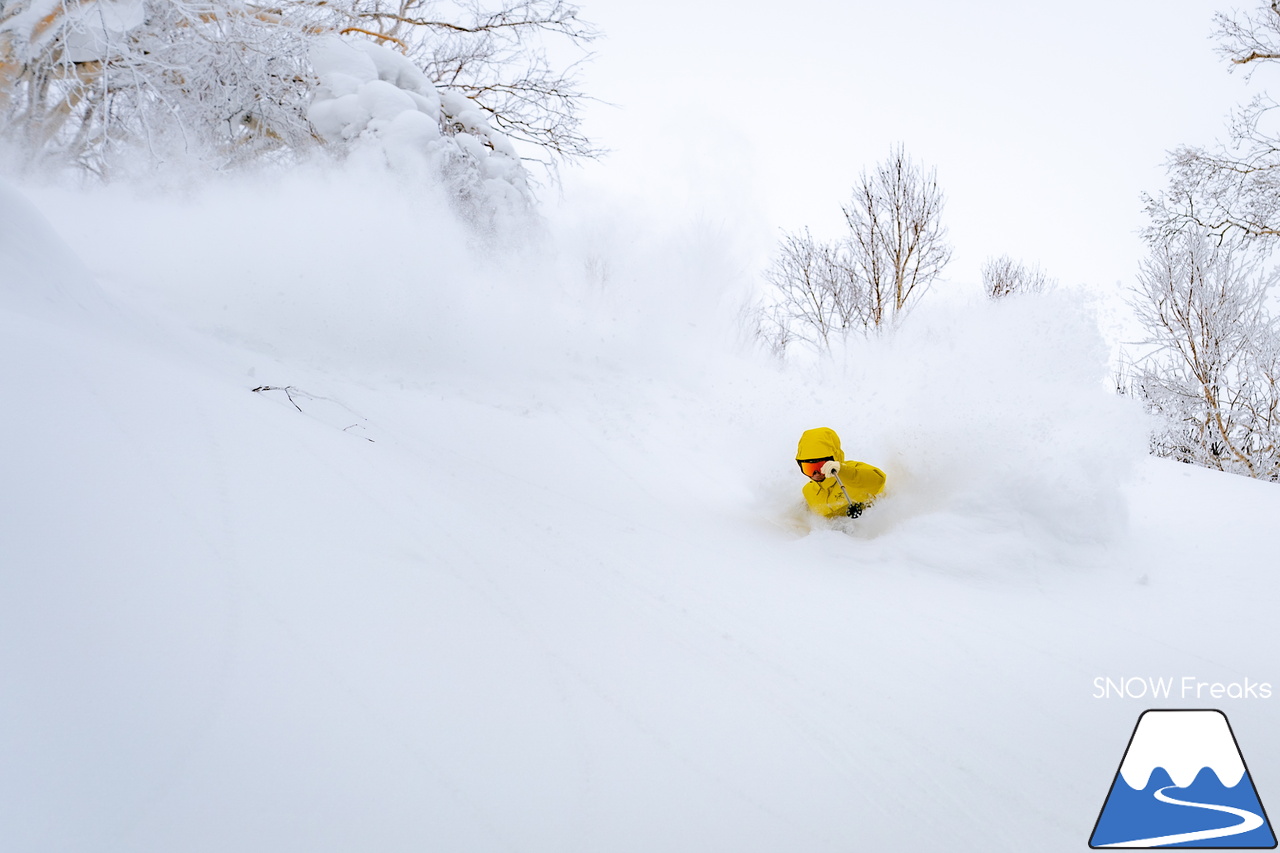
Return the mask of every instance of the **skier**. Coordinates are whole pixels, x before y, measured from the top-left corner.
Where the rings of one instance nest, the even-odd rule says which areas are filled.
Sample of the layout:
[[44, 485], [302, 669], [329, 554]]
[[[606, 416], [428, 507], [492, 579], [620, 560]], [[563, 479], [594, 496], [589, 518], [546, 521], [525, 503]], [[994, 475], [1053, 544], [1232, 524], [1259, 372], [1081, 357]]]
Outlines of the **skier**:
[[846, 462], [838, 435], [829, 428], [807, 429], [801, 436], [797, 451], [797, 462], [802, 471], [810, 480], [803, 488], [804, 498], [813, 511], [829, 518], [844, 516], [857, 518], [883, 489], [886, 479], [884, 472], [872, 465], [855, 461]]

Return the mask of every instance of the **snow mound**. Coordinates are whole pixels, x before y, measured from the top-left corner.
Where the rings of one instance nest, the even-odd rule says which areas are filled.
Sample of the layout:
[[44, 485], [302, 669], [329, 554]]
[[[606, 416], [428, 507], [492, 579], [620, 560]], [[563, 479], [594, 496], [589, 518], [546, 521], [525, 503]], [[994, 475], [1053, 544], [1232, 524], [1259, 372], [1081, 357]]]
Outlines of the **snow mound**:
[[19, 313], [47, 318], [54, 316], [84, 316], [89, 313], [101, 313], [105, 301], [91, 274], [36, 208], [15, 188], [0, 179], [0, 305]]
[[474, 194], [488, 203], [519, 210], [532, 200], [524, 170], [510, 141], [491, 127], [481, 110], [469, 99], [455, 92], [438, 90], [424, 74], [406, 58], [385, 47], [362, 40], [346, 40], [335, 36], [321, 39], [309, 56], [320, 82], [306, 115], [319, 134], [330, 142], [350, 144], [354, 154], [370, 158], [382, 158], [394, 168], [411, 172], [429, 169], [446, 176], [460, 193]]

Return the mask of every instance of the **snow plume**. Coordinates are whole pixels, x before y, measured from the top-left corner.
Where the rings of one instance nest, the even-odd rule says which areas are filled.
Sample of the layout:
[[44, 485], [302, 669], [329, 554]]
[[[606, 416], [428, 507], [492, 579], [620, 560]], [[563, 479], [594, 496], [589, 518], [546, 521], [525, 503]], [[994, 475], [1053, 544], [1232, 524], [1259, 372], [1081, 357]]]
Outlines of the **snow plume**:
[[[832, 426], [842, 435], [846, 455], [881, 466], [890, 477], [886, 497], [857, 526], [857, 535], [876, 539], [893, 530], [893, 548], [907, 548], [920, 563], [983, 572], [997, 563], [1014, 570], [1042, 556], [1065, 557], [1082, 544], [1111, 541], [1125, 529], [1125, 508], [1121, 490], [1134, 461], [1143, 454], [1145, 438], [1143, 415], [1106, 389], [1108, 351], [1092, 313], [1078, 294], [1057, 293], [963, 306], [922, 306], [893, 334], [856, 341], [826, 365], [789, 368], [792, 410], [808, 420], [796, 426]], [[970, 535], [975, 548], [956, 547]]]
[[405, 186], [378, 164], [349, 163], [345, 168], [301, 169], [290, 175], [216, 181], [185, 195], [136, 193], [119, 186], [77, 191], [47, 188], [30, 192], [110, 291], [141, 307], [271, 356], [346, 373], [367, 372], [415, 382], [446, 374], [491, 380], [572, 372], [585, 365], [685, 375], [711, 349], [722, 350], [732, 328], [732, 312], [720, 310], [746, 283], [730, 236], [709, 225], [658, 226], [603, 200], [551, 213], [544, 219], [522, 217], [500, 221], [496, 230], [477, 232], [440, 188]]
[[[734, 301], [750, 292], [739, 239], [706, 223], [664, 227], [603, 198], [553, 211], [541, 222], [480, 237], [459, 219], [446, 198], [396, 187], [383, 169], [351, 169], [258, 184], [226, 182], [189, 198], [131, 196], [118, 188], [64, 195], [44, 190], [36, 196], [110, 293], [259, 353], [258, 378], [284, 386], [289, 376], [263, 376], [272, 363], [305, 366], [363, 381], [372, 377], [414, 387], [460, 384], [471, 395], [515, 407], [571, 406], [594, 430], [618, 436], [617, 454], [652, 460], [631, 473], [645, 488], [727, 519], [750, 519], [801, 531], [827, 528], [798, 507], [802, 480], [792, 461], [797, 438], [806, 427], [830, 426], [842, 436], [848, 456], [882, 467], [890, 475], [887, 495], [852, 528], [860, 559], [877, 556], [963, 572], [1022, 567], [1044, 555], [1078, 561], [1082, 544], [1109, 541], [1125, 527], [1121, 492], [1129, 465], [1145, 453], [1141, 416], [1107, 389], [1107, 350], [1089, 309], [1071, 292], [934, 308], [926, 302], [892, 335], [856, 342], [823, 364], [779, 366], [761, 357], [732, 356]], [[699, 471], [715, 459], [717, 488], [709, 490]]]

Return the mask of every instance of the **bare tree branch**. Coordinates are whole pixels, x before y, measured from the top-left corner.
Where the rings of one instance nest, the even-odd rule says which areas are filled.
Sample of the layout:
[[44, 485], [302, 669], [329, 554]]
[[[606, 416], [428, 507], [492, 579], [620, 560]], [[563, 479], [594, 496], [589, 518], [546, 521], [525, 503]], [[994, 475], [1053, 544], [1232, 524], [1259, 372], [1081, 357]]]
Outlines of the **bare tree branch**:
[[1235, 64], [1242, 65], [1261, 60], [1271, 60], [1280, 59], [1280, 54], [1268, 53], [1261, 53], [1255, 51], [1244, 57], [1233, 57], [1229, 60]]
[[950, 260], [951, 250], [940, 218], [946, 201], [932, 169], [925, 173], [910, 158], [901, 144], [891, 151], [890, 157], [869, 173], [864, 171], [849, 203], [843, 210], [850, 232], [847, 245], [848, 258], [859, 279], [865, 283], [871, 300], [871, 322], [877, 327], [906, 313], [934, 282]]
[[944, 199], [933, 171], [923, 172], [897, 145], [888, 159], [869, 172], [864, 171], [844, 211], [848, 232], [844, 238], [828, 244], [814, 240], [807, 229], [798, 234], [784, 235], [779, 251], [764, 277], [772, 287], [767, 301], [756, 314], [756, 332], [774, 352], [782, 353], [791, 343], [802, 343], [818, 352], [828, 352], [836, 342], [853, 333], [865, 334], [886, 327], [905, 316], [941, 273], [952, 254], [941, 221]]
[[1041, 293], [1056, 287], [1056, 281], [1048, 278], [1038, 266], [1030, 268], [1006, 255], [997, 258], [993, 257], [984, 262], [981, 273], [986, 294], [990, 299], [1000, 299], [1019, 294]]
[[347, 27], [338, 31], [340, 35], [344, 35], [352, 33], [359, 33], [370, 36], [378, 40], [392, 42], [396, 44], [401, 48], [402, 52], [408, 52], [408, 45], [403, 41], [393, 36], [357, 27]]

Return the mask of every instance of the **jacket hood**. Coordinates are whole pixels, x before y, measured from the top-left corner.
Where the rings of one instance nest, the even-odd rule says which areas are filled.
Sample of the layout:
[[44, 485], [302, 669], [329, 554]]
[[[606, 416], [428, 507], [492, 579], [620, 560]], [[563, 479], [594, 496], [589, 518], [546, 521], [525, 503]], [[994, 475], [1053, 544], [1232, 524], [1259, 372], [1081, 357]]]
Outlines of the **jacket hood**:
[[839, 436], [832, 429], [823, 427], [806, 430], [802, 435], [799, 441], [796, 459], [815, 459], [830, 457], [842, 463], [846, 460], [841, 448]]

